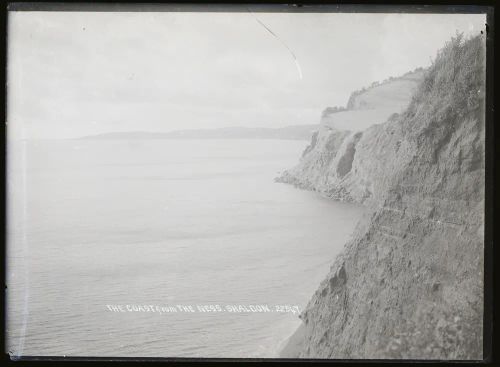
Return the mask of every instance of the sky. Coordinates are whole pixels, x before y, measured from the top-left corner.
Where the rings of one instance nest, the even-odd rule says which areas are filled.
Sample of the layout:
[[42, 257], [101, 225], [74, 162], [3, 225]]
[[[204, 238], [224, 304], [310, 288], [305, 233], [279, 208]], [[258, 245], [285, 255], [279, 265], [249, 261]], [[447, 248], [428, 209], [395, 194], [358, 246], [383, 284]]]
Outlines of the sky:
[[231, 126], [270, 127], [318, 123], [322, 110], [329, 106], [345, 106], [351, 92], [392, 76], [398, 76], [416, 68], [429, 66], [439, 49], [458, 31], [470, 35], [480, 34], [486, 20], [485, 14], [281, 13], [243, 12], [45, 12], [19, 11], [8, 14], [7, 112], [8, 136], [14, 139], [61, 139], [117, 131], [141, 131], [164, 132], [181, 129], [211, 128]]

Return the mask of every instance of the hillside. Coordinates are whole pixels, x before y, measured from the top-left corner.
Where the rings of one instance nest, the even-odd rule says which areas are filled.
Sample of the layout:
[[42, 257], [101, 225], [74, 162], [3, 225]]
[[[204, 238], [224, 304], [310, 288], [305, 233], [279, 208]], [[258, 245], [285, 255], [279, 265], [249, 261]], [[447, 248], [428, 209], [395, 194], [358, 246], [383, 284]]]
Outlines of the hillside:
[[478, 37], [464, 41], [458, 35], [443, 48], [417, 88], [407, 109], [382, 124], [372, 126], [362, 132], [330, 130], [329, 134], [316, 133], [298, 168], [286, 172], [279, 180], [321, 192], [334, 198], [365, 203], [370, 212], [362, 221], [301, 315], [302, 325], [283, 350], [282, 357], [328, 358], [482, 359], [482, 348], [484, 241], [483, 235], [484, 201], [484, 38]]
[[352, 93], [347, 104], [347, 108], [338, 112], [323, 114], [318, 132], [314, 135], [310, 145], [306, 149], [301, 160], [297, 166], [284, 172], [276, 181], [290, 183], [300, 188], [318, 191], [328, 196], [346, 201], [357, 201], [361, 202], [370, 197], [373, 191], [377, 191], [379, 182], [373, 177], [381, 174], [385, 177], [383, 170], [385, 162], [380, 165], [378, 161], [359, 159], [360, 155], [354, 155], [355, 150], [367, 144], [371, 145], [374, 132], [380, 131], [376, 126], [401, 113], [409, 105], [412, 96], [423, 77], [425, 71], [418, 69], [397, 78], [393, 78]]
[[361, 131], [373, 125], [385, 122], [392, 114], [402, 112], [408, 105], [409, 101], [424, 73], [423, 69], [418, 69], [414, 71], [407, 73], [397, 78], [391, 78], [381, 83], [374, 83], [369, 87], [352, 93], [347, 103], [346, 108], [334, 113], [326, 113], [328, 109], [324, 112], [321, 121], [322, 125], [335, 129], [342, 130]]

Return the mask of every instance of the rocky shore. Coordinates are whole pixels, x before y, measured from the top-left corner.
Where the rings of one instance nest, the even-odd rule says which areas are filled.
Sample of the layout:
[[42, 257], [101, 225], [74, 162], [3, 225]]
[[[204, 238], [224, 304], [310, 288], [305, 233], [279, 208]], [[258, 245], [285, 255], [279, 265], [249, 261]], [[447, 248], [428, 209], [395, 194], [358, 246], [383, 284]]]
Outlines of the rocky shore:
[[[324, 115], [318, 132], [314, 134], [298, 165], [282, 174], [277, 181], [316, 191], [333, 199], [363, 203], [369, 208], [369, 215], [359, 223], [353, 235], [300, 316], [302, 324], [282, 352], [282, 358], [358, 358], [461, 359], [474, 360], [482, 358], [484, 231], [484, 112], [485, 56], [484, 38], [478, 37], [466, 40], [458, 36], [446, 44], [428, 70], [420, 70], [353, 94], [346, 109]], [[360, 125], [356, 125], [356, 117], [364, 119]], [[346, 122], [352, 124], [352, 128], [346, 128]]]

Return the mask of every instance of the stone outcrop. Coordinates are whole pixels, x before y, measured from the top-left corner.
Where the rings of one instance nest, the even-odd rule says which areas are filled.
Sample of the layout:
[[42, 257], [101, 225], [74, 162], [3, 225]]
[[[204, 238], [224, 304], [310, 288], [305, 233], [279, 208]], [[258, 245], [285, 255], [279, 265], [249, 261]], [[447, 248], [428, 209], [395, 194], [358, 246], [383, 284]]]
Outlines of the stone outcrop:
[[299, 164], [295, 167], [282, 173], [275, 181], [293, 184], [299, 188], [317, 191], [326, 196], [345, 201], [353, 201], [362, 202], [371, 197], [381, 184], [380, 179], [386, 177], [380, 166], [384, 164], [383, 160], [379, 160], [380, 164], [376, 164], [370, 155], [375, 153], [379, 155], [386, 154], [385, 148], [382, 144], [376, 152], [371, 145], [381, 143], [385, 137], [380, 135], [380, 129], [376, 126], [390, 119], [395, 119], [408, 105], [415, 90], [422, 79], [424, 71], [418, 70], [353, 93], [349, 99], [348, 109], [324, 110], [318, 132], [313, 135], [311, 143], [305, 150]]
[[323, 125], [306, 150], [299, 165], [283, 174], [279, 180], [317, 191], [336, 199], [365, 203], [369, 207], [368, 215], [362, 221], [301, 315], [302, 325], [283, 352], [282, 357], [317, 358], [346, 358], [481, 359], [483, 331], [484, 205], [484, 98], [485, 73], [484, 39], [480, 37], [464, 40], [459, 36], [450, 41], [439, 53], [433, 64], [420, 81], [407, 108], [383, 123], [374, 125], [362, 131], [346, 131]]

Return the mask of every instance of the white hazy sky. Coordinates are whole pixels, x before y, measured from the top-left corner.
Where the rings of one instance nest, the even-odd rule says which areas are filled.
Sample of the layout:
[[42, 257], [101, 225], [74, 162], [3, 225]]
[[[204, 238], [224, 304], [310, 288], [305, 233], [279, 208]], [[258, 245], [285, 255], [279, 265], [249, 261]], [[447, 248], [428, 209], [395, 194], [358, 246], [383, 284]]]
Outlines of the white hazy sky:
[[[397, 76], [415, 68], [429, 66], [438, 49], [458, 31], [477, 35], [484, 27], [485, 15], [418, 14], [288, 13], [86, 12], [10, 12], [8, 20], [8, 130], [11, 138], [65, 138], [105, 132], [138, 130], [151, 131], [232, 126], [276, 127], [289, 125], [318, 123], [321, 112], [327, 106], [344, 106], [352, 91], [392, 76]], [[256, 20], [254, 15], [281, 39], [275, 38]], [[302, 79], [291, 53], [281, 41], [295, 54], [302, 74]]]

